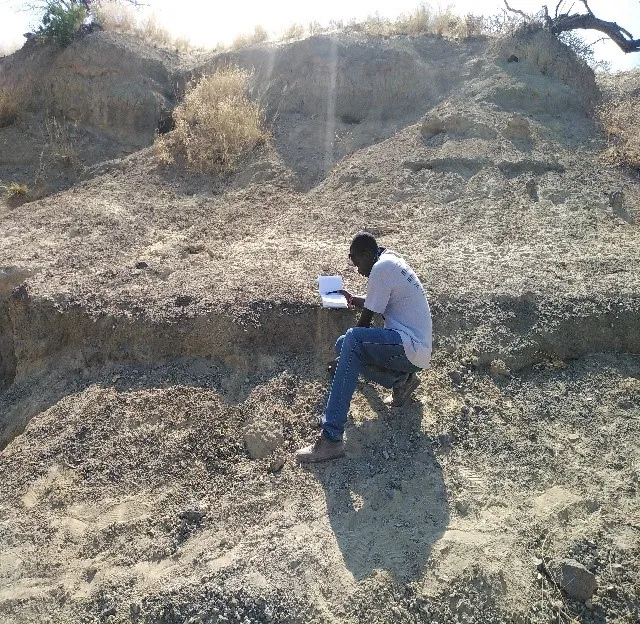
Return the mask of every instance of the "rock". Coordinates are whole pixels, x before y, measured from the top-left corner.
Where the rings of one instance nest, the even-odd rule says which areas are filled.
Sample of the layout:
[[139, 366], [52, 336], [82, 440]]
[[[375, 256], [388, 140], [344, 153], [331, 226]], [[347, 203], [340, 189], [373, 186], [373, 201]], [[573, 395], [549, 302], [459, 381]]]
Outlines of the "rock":
[[252, 459], [261, 459], [267, 457], [283, 444], [283, 436], [281, 424], [273, 421], [268, 421], [260, 417], [255, 419], [245, 427], [244, 440], [247, 451]]
[[439, 117], [435, 116], [429, 116], [424, 119], [422, 123], [420, 132], [425, 139], [428, 139], [432, 137], [445, 131], [444, 123]]
[[179, 295], [175, 297], [174, 305], [177, 307], [185, 307], [192, 303], [195, 299], [191, 296], [187, 295]]
[[609, 204], [610, 207], [618, 209], [622, 208], [624, 203], [624, 194], [621, 190], [616, 190], [608, 194]]
[[23, 283], [16, 287], [12, 291], [11, 296], [13, 300], [18, 302], [25, 303], [30, 300], [30, 296], [27, 284]]
[[469, 502], [465, 500], [458, 500], [455, 504], [455, 508], [458, 514], [462, 516], [466, 516], [469, 514], [470, 506]]
[[148, 268], [148, 264], [147, 263], [143, 261], [140, 261], [136, 263], [135, 268], [138, 269], [144, 269]]
[[207, 509], [204, 507], [191, 507], [186, 509], [180, 514], [180, 518], [189, 522], [193, 523], [197, 523], [201, 522], [207, 513]]
[[534, 512], [538, 517], [548, 519], [553, 518], [561, 521], [566, 522], [571, 515], [584, 504], [583, 499], [571, 492], [558, 486], [553, 486], [534, 499], [533, 504]]
[[117, 612], [117, 610], [115, 606], [111, 606], [102, 611], [101, 615], [99, 616], [103, 619], [109, 618], [107, 617], [115, 616]]
[[461, 373], [460, 372], [456, 370], [451, 370], [448, 374], [453, 384], [457, 385], [461, 383], [462, 379]]
[[596, 578], [587, 568], [577, 561], [570, 559], [564, 559], [560, 560], [552, 560], [547, 565], [548, 572], [559, 587], [570, 597], [584, 602], [590, 599], [597, 588], [597, 582]]
[[285, 457], [282, 455], [278, 455], [272, 459], [269, 466], [268, 470], [272, 473], [279, 472], [283, 467], [285, 463]]
[[508, 368], [503, 360], [498, 359], [491, 362], [489, 370], [491, 374], [508, 377], [511, 373], [510, 369]]
[[530, 122], [522, 116], [517, 114], [510, 118], [502, 132], [503, 136], [510, 140], [525, 140], [530, 141], [532, 137], [531, 135]]

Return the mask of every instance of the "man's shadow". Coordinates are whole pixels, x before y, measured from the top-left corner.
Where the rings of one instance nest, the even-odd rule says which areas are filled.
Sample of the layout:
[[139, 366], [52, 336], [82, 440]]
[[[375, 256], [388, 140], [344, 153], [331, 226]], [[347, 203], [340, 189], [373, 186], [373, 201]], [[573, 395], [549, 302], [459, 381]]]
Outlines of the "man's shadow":
[[402, 408], [391, 409], [384, 405], [377, 387], [360, 383], [359, 390], [367, 399], [373, 411], [372, 418], [356, 424], [349, 422], [346, 432], [347, 458], [323, 465], [312, 468], [325, 490], [328, 516], [347, 568], [357, 580], [366, 579], [377, 569], [389, 572], [397, 582], [408, 582], [418, 578], [428, 559], [432, 546], [444, 533], [449, 521], [447, 495], [441, 469], [435, 457], [430, 438], [421, 429], [423, 407], [418, 401], [410, 401]]

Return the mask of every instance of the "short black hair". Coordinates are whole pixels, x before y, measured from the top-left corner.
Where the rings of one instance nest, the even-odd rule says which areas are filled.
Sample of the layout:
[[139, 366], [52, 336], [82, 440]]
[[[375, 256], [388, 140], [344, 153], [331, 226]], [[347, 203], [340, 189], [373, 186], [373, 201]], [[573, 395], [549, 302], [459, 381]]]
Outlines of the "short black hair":
[[350, 251], [358, 253], [365, 252], [371, 252], [375, 254], [378, 249], [378, 244], [374, 236], [368, 232], [363, 231], [354, 236], [351, 242]]

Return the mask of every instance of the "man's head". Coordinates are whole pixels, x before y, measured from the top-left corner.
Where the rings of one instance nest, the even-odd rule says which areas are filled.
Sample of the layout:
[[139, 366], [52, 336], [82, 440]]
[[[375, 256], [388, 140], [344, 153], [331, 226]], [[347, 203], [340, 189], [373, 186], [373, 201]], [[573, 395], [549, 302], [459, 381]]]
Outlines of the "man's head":
[[378, 245], [374, 236], [366, 232], [361, 232], [352, 239], [349, 252], [349, 257], [352, 262], [357, 268], [359, 273], [364, 276], [369, 277], [371, 270], [377, 259], [378, 251]]

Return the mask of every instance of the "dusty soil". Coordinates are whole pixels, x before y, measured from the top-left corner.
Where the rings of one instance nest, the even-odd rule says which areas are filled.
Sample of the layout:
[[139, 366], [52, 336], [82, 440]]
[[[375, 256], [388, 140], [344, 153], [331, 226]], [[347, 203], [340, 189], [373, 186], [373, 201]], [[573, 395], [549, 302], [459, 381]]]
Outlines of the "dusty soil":
[[[640, 606], [640, 449], [640, 256], [637, 226], [640, 204], [638, 173], [609, 167], [599, 159], [606, 140], [591, 113], [600, 96], [595, 79], [570, 53], [539, 33], [499, 42], [452, 43], [430, 38], [316, 38], [288, 46], [253, 48], [231, 59], [255, 68], [254, 92], [265, 104], [274, 139], [227, 178], [214, 179], [156, 165], [151, 149], [127, 144], [81, 107], [78, 126], [105, 141], [61, 192], [0, 213], [0, 622], [637, 622]], [[311, 439], [328, 389], [324, 368], [337, 335], [356, 320], [353, 312], [319, 310], [315, 282], [318, 273], [340, 272], [353, 292], [365, 289], [346, 259], [349, 237], [364, 227], [409, 259], [427, 288], [434, 316], [435, 358], [412, 402], [400, 411], [383, 407], [381, 388], [363, 383], [354, 396], [347, 433], [347, 459], [310, 469], [294, 465], [291, 452]], [[147, 59], [123, 65], [149, 77], [153, 92], [163, 75], [181, 82], [230, 58], [170, 58], [102, 33], [74, 51], [81, 58], [100, 58], [101, 45], [114, 57]], [[598, 583], [586, 602], [552, 580], [556, 562], [572, 558]], [[37, 141], [10, 128], [0, 129], [1, 167], [12, 159], [36, 168]], [[80, 85], [88, 69], [69, 52], [54, 63], [69, 84]], [[38, 51], [24, 52], [7, 66], [19, 74]], [[249, 453], [262, 431], [268, 455], [255, 460]], [[92, 91], [86, 102], [109, 101], [109, 83]], [[638, 72], [620, 78], [626, 92], [633, 92]], [[159, 115], [152, 106], [147, 122], [153, 130]], [[116, 113], [126, 89], [115, 89]]]

